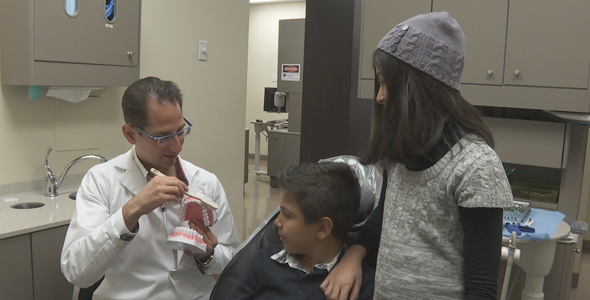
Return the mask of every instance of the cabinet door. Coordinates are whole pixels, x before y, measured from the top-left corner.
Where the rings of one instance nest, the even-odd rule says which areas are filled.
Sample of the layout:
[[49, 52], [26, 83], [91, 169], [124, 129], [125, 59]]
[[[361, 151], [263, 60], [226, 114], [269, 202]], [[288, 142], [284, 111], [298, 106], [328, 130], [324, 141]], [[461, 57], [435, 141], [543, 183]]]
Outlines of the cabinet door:
[[272, 130], [267, 134], [269, 135], [268, 150], [268, 175], [276, 178], [281, 170], [290, 166], [294, 166], [299, 165], [300, 155], [300, 133], [294, 133], [283, 131], [276, 131]]
[[590, 59], [590, 1], [582, 0], [563, 1], [549, 0], [514, 0], [510, 2], [508, 24], [504, 84], [509, 85], [574, 88], [587, 89], [588, 79]]
[[466, 48], [465, 52], [466, 61], [463, 72], [461, 83], [502, 85], [503, 76], [505, 43], [506, 22], [508, 11], [508, 1], [481, 1], [459, 0], [433, 0], [433, 11], [448, 11], [451, 17], [455, 18], [461, 27], [466, 39]]
[[482, 121], [490, 128], [495, 140], [495, 150], [503, 162], [559, 169], [562, 168], [562, 160], [567, 160], [567, 154], [564, 154], [564, 144], [566, 128], [565, 123], [498, 118], [486, 118]]
[[0, 240], [0, 298], [4, 299], [19, 300], [33, 300], [33, 281], [31, 259], [31, 250], [30, 235], [27, 234]]
[[33, 269], [34, 286], [35, 300], [41, 300], [45, 299], [50, 300], [68, 300], [72, 298], [73, 290], [74, 286], [67, 281], [61, 272], [60, 261], [61, 252], [68, 225], [32, 233], [31, 236], [31, 242]]
[[105, 0], [89, 0], [79, 1], [79, 13], [73, 17], [65, 13], [65, 1], [43, 0], [35, 0], [35, 22], [34, 31], [35, 61], [50, 61], [123, 66], [137, 66], [139, 61], [139, 40], [140, 0], [116, 0], [115, 17], [112, 22], [107, 21], [105, 14]]
[[396, 25], [407, 19], [420, 14], [431, 12], [431, 0], [398, 0], [394, 1], [388, 0], [364, 0], [361, 50], [361, 79], [374, 79], [374, 73], [372, 65], [372, 55], [381, 39]]

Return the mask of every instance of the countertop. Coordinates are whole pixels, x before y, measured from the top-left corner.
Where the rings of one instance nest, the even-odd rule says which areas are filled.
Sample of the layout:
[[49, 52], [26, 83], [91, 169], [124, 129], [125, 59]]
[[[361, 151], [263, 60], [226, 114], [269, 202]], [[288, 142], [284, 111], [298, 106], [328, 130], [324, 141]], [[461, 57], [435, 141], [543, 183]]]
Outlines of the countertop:
[[[3, 239], [69, 224], [72, 216], [75, 210], [76, 201], [69, 198], [68, 195], [77, 191], [82, 175], [78, 176], [74, 175], [71, 180], [65, 181], [58, 190], [58, 196], [53, 198], [44, 196], [44, 182], [32, 182], [6, 185], [0, 186], [0, 239]], [[13, 205], [26, 202], [38, 202], [46, 204], [42, 207], [27, 209], [16, 209], [10, 207]]]

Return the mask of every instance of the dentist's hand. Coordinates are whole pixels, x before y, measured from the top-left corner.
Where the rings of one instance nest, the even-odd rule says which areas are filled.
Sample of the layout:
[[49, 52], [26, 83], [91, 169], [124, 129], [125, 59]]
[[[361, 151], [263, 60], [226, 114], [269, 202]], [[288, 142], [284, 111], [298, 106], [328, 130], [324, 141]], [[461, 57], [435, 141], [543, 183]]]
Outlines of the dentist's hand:
[[158, 207], [167, 202], [176, 202], [184, 196], [184, 191], [188, 190], [188, 187], [182, 181], [175, 177], [167, 176], [154, 176], [148, 183], [139, 193], [123, 206], [122, 211], [124, 220], [127, 227], [130, 231], [136, 226], [140, 217], [151, 212]]
[[209, 227], [205, 226], [202, 220], [197, 217], [193, 217], [188, 224], [190, 228], [196, 231], [203, 236], [203, 240], [207, 245], [205, 254], [198, 254], [192, 253], [188, 251], [184, 251], [186, 255], [194, 256], [201, 261], [203, 261], [209, 258], [214, 249], [218, 245], [218, 240], [214, 233], [210, 229]]

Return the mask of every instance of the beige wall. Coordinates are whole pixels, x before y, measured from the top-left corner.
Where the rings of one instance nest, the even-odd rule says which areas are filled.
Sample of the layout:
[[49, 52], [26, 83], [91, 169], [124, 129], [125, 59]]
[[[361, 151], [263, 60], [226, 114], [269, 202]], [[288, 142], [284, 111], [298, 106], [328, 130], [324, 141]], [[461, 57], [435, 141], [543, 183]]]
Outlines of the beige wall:
[[[142, 0], [141, 63], [140, 76], [157, 76], [178, 83], [184, 94], [185, 102], [184, 109], [185, 115], [194, 125], [191, 135], [185, 142], [182, 157], [216, 174], [220, 179], [226, 191], [239, 233], [243, 232], [242, 228], [244, 164], [244, 127], [245, 119], [249, 5], [248, 1], [238, 0], [207, 1], [203, 0], [178, 0], [172, 1]], [[110, 159], [131, 147], [121, 134], [122, 117], [120, 101], [124, 88], [109, 88], [99, 92], [99, 96], [74, 104], [42, 95], [41, 100], [29, 100], [27, 87], [1, 85], [0, 93], [0, 185], [43, 179], [43, 164], [48, 145], [55, 149], [50, 158], [50, 166], [58, 175], [73, 158], [90, 153], [100, 154]], [[198, 40], [207, 40], [209, 44], [209, 61], [198, 61]], [[96, 162], [89, 161], [73, 167], [69, 174], [82, 174]], [[86, 140], [92, 149], [76, 150], [68, 149], [68, 144], [78, 144], [79, 139]], [[58, 138], [62, 146], [56, 148]], [[85, 148], [84, 143], [74, 148]]]
[[[246, 127], [250, 129], [249, 153], [255, 153], [255, 134], [253, 126], [249, 122], [259, 119], [265, 120], [282, 119], [286, 119], [288, 114], [267, 113], [263, 111], [263, 105], [264, 87], [276, 87], [277, 83], [272, 81], [272, 75], [277, 75], [278, 45], [278, 20], [285, 19], [305, 18], [305, 14], [306, 2], [290, 2], [288, 3], [260, 4], [250, 6], [249, 38], [248, 45], [248, 77], [247, 90]], [[268, 144], [262, 135], [260, 147], [262, 155], [267, 155]]]

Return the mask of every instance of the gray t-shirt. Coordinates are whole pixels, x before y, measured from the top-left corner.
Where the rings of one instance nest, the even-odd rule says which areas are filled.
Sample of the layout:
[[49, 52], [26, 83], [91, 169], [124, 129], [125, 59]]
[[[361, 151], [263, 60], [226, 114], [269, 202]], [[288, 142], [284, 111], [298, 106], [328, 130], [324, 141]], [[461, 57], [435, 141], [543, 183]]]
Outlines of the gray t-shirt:
[[425, 170], [417, 172], [408, 170], [401, 164], [393, 164], [385, 165], [389, 176], [386, 194], [380, 244], [377, 263], [375, 283], [375, 299], [462, 299], [464, 286], [463, 279], [463, 235], [458, 206], [467, 207], [511, 207], [513, 199], [510, 186], [499, 158], [492, 148], [475, 136], [469, 135], [461, 140], [433, 166]]

